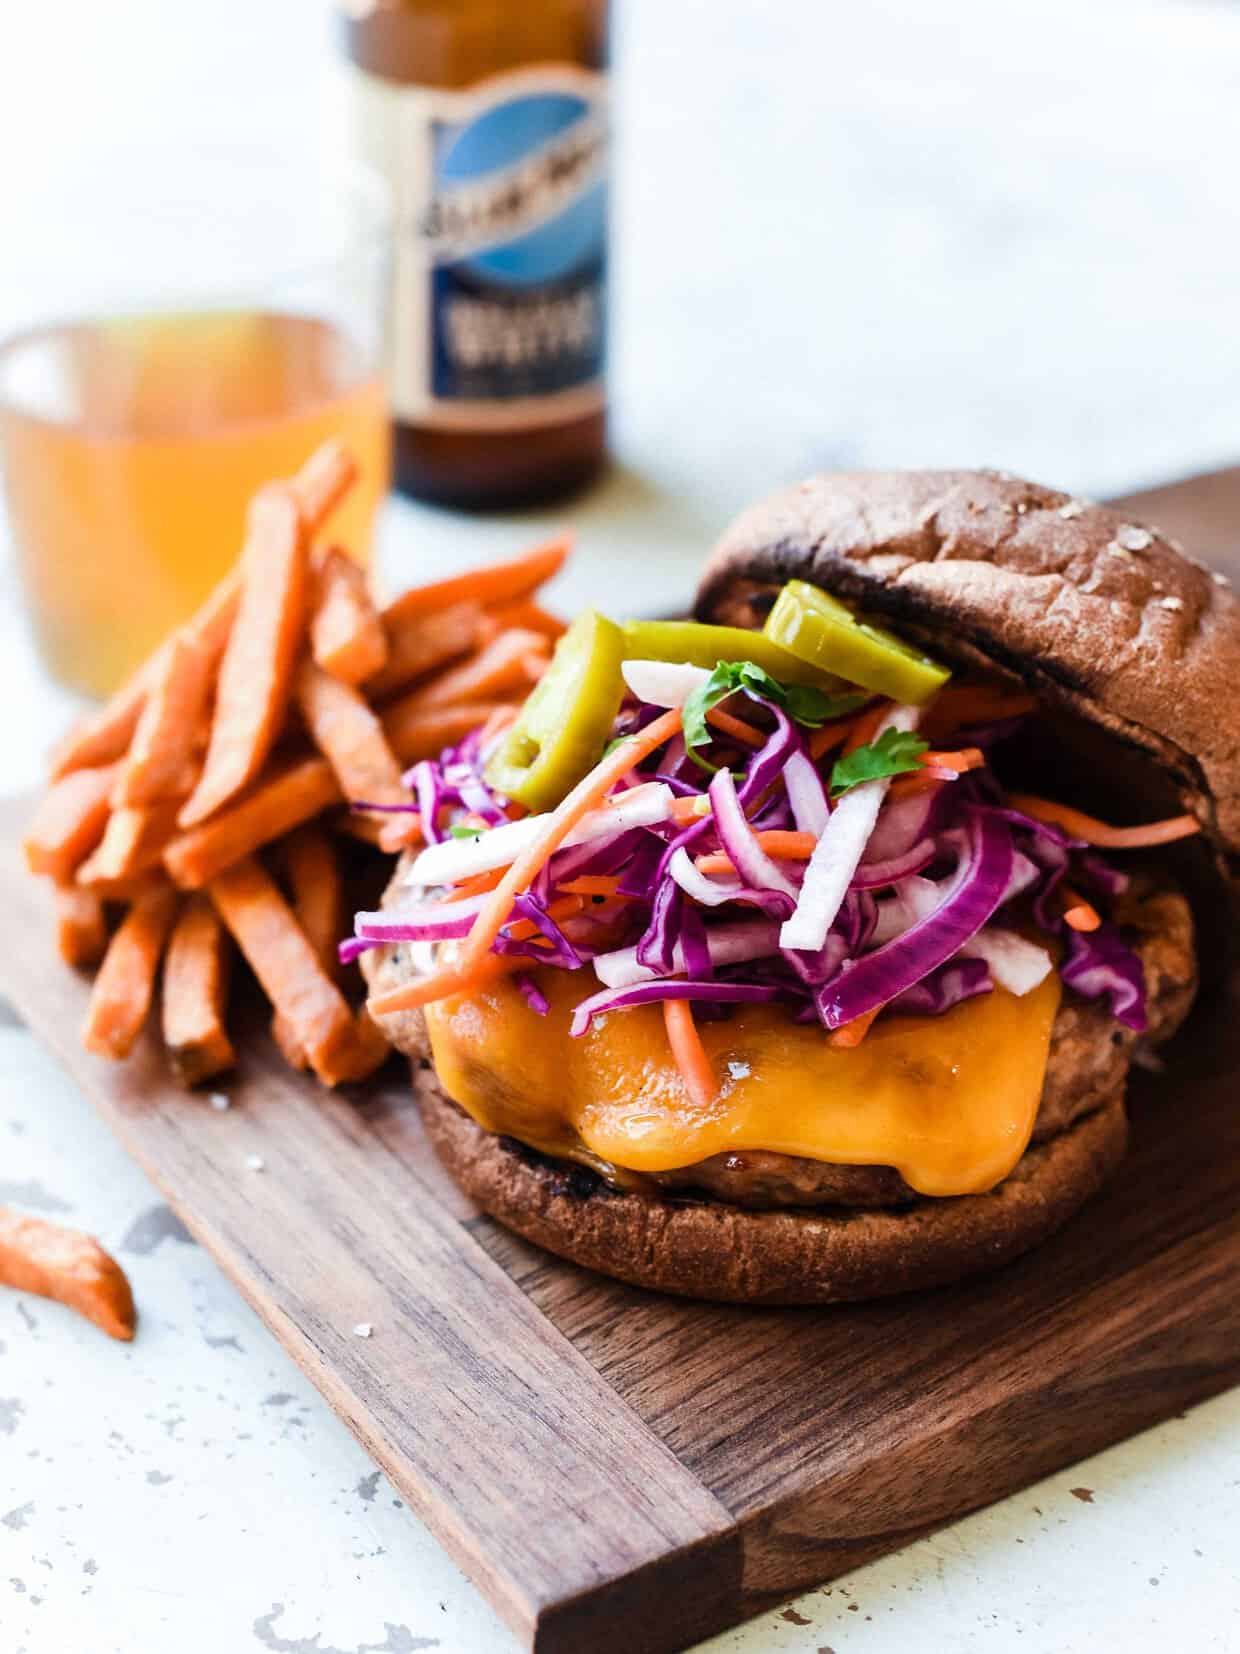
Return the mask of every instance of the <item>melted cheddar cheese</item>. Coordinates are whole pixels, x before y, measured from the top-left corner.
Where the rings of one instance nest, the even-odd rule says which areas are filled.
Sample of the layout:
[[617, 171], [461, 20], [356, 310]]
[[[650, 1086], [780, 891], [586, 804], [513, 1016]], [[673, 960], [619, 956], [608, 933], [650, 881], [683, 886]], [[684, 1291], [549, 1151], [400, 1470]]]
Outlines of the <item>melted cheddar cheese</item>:
[[508, 979], [475, 996], [444, 1000], [426, 1009], [433, 1059], [443, 1089], [486, 1130], [513, 1137], [545, 1153], [645, 1173], [683, 1168], [725, 1151], [767, 1150], [834, 1164], [891, 1166], [922, 1195], [945, 1196], [985, 1191], [1009, 1174], [1027, 1146], [1038, 1108], [1060, 988], [1056, 974], [1022, 999], [997, 988], [937, 1018], [881, 1018], [860, 1047], [835, 1049], [817, 1025], [795, 1025], [778, 1005], [739, 1006], [727, 1021], [700, 1023], [701, 1036], [721, 1083], [716, 1101], [705, 1111], [692, 1104], [669, 1055], [660, 1007], [642, 1006], [605, 1014], [578, 1040], [567, 1032], [574, 1003], [598, 988], [591, 975], [543, 969], [533, 973], [552, 1008], [545, 1018], [534, 1013]]

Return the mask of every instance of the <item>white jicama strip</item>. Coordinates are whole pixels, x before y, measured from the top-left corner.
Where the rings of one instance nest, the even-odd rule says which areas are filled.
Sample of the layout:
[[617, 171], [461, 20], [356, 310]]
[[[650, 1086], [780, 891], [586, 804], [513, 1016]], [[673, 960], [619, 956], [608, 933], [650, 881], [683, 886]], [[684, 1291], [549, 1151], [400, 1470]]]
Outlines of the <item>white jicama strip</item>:
[[[1039, 985], [1054, 967], [1051, 958], [1045, 949], [1013, 932], [987, 925], [959, 948], [957, 956], [980, 958], [986, 963], [995, 982], [1016, 996], [1023, 996]], [[902, 882], [896, 894], [880, 904], [871, 944], [878, 947], [933, 913], [945, 899], [946, 891], [932, 881], [919, 877], [910, 877]]]
[[[481, 831], [470, 839], [448, 839], [425, 848], [413, 861], [405, 883], [423, 887], [448, 885], [474, 875], [508, 866], [545, 832], [550, 814], [538, 814]], [[654, 782], [634, 787], [585, 816], [565, 838], [563, 847], [584, 843], [638, 827], [656, 825], [671, 818], [675, 795], [665, 784]]]
[[[712, 964], [718, 966], [747, 962], [773, 954], [778, 946], [778, 925], [773, 921], [755, 921], [717, 927], [707, 933], [707, 944]], [[655, 979], [665, 974], [683, 973], [687, 968], [682, 947], [679, 943], [674, 947], [672, 973], [658, 972], [638, 962], [636, 945], [595, 957], [593, 963], [598, 979], [607, 987], [618, 989]]]
[[985, 927], [959, 949], [960, 955], [982, 959], [988, 966], [992, 977], [997, 984], [1017, 996], [1023, 996], [1038, 986], [1053, 969], [1053, 962], [1047, 951], [1013, 932], [993, 927]]
[[824, 831], [830, 814], [822, 784], [811, 761], [803, 752], [793, 752], [784, 765], [783, 778], [796, 827], [799, 831], [813, 833], [817, 838]]
[[734, 900], [739, 892], [745, 888], [738, 880], [719, 881], [707, 876], [697, 869], [687, 851], [682, 847], [674, 852], [668, 864], [668, 872], [675, 883], [700, 905], [711, 907], [721, 905]]
[[798, 887], [784, 876], [771, 858], [762, 850], [744, 813], [730, 771], [721, 768], [710, 783], [709, 793], [717, 831], [723, 848], [730, 858], [738, 875], [745, 883], [758, 889], [778, 891], [796, 900]]
[[[890, 784], [890, 776], [860, 783], [845, 793], [834, 807], [807, 866], [796, 909], [781, 929], [780, 946], [786, 949], [817, 951], [823, 946], [876, 825], [879, 811]], [[920, 709], [903, 705], [894, 707], [875, 733], [875, 737], [890, 729], [908, 732], [916, 728]]]
[[683, 706], [691, 694], [704, 685], [711, 675], [707, 670], [687, 663], [673, 663], [649, 660], [630, 660], [622, 663], [621, 672], [627, 686], [638, 699], [648, 704], [671, 709]]

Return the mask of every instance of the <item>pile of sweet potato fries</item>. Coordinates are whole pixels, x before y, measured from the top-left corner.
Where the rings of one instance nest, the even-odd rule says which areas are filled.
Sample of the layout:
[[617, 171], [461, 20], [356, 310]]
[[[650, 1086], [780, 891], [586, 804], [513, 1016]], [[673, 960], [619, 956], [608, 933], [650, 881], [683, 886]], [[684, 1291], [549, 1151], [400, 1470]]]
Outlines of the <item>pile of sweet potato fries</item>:
[[337, 964], [336, 945], [345, 928], [346, 873], [358, 839], [391, 854], [418, 840], [416, 813], [356, 813], [350, 804], [412, 805], [403, 771], [524, 697], [544, 669], [562, 624], [536, 604], [536, 592], [564, 561], [568, 543], [556, 541], [510, 561], [408, 591], [383, 607], [375, 605], [362, 569], [321, 533], [355, 476], [355, 463], [340, 445], [323, 446], [291, 481], [266, 486], [252, 501], [240, 563], [194, 616], [160, 646], [108, 704], [76, 726], [52, 756], [50, 783], [24, 839], [28, 866], [53, 881], [59, 952], [74, 967], [98, 967], [82, 1037], [89, 1050], [116, 1060], [127, 1056], [142, 1031], [159, 988], [163, 1040], [178, 1078], [192, 1086], [226, 1071], [236, 1056], [226, 1023], [230, 953], [239, 947], [272, 1007], [272, 1031], [287, 1060], [331, 1085], [362, 1079], [384, 1060], [388, 1047]]

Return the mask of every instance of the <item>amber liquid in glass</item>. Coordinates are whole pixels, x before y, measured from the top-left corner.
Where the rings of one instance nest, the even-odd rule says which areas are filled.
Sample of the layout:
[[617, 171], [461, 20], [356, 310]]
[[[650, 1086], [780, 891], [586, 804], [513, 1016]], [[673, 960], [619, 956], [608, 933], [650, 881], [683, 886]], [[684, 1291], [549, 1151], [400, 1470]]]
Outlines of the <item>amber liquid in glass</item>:
[[24, 334], [0, 350], [0, 433], [11, 525], [20, 571], [41, 648], [51, 670], [63, 683], [92, 695], [108, 694], [172, 626], [185, 619], [238, 557], [247, 501], [263, 483], [292, 474], [325, 437], [340, 437], [358, 457], [362, 478], [332, 524], [332, 536], [362, 562], [368, 558], [375, 509], [388, 484], [390, 436], [383, 386], [339, 329], [316, 318], [253, 312], [209, 313], [84, 323]]

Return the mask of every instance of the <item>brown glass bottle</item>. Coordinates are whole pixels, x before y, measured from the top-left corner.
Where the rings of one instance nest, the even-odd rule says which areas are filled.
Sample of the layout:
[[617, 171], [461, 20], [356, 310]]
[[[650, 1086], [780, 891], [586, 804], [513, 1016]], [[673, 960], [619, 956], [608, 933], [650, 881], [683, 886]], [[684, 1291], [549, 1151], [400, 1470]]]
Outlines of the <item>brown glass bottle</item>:
[[362, 153], [388, 177], [395, 199], [397, 240], [390, 348], [396, 486], [420, 499], [472, 508], [528, 503], [568, 492], [592, 477], [605, 458], [606, 115], [607, 0], [345, 0], [343, 38], [354, 72]]

